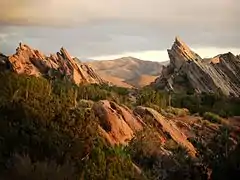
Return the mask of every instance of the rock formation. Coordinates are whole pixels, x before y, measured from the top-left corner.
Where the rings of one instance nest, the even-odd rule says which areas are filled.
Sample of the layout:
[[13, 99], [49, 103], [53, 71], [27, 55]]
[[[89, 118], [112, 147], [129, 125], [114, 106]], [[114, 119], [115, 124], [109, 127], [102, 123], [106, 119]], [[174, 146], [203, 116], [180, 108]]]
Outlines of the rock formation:
[[134, 132], [141, 130], [143, 127], [143, 123], [140, 118], [139, 118], [133, 114], [131, 110], [126, 107], [117, 105], [116, 103], [105, 100], [99, 102], [94, 104], [93, 109], [95, 113], [99, 120], [99, 125], [100, 133], [108, 140], [110, 144], [114, 145], [115, 144], [127, 144], [127, 142], [133, 138], [134, 134]]
[[189, 154], [193, 157], [195, 157], [196, 153], [196, 151], [193, 145], [188, 141], [187, 136], [183, 133], [181, 131], [175, 124], [173, 121], [170, 121], [155, 110], [151, 108], [138, 106], [135, 110], [135, 112], [141, 116], [143, 116], [146, 114], [147, 114], [151, 115], [154, 119], [160, 126], [157, 127], [161, 127], [161, 132], [162, 130], [165, 134], [169, 134], [172, 139], [177, 143], [183, 147], [188, 150]]
[[165, 89], [173, 91], [182, 91], [180, 90], [188, 91], [186, 90], [194, 91], [198, 93], [206, 92], [207, 93], [214, 93], [218, 92], [228, 96], [240, 97], [240, 81], [239, 77], [240, 69], [240, 59], [236, 56], [231, 53], [222, 54], [210, 59], [202, 59], [199, 55], [195, 53], [183, 42], [177, 37], [172, 47], [168, 52], [170, 60], [170, 64], [165, 68], [163, 70], [162, 75], [152, 84], [156, 87], [161, 89]]
[[112, 145], [118, 144], [122, 144], [126, 145], [134, 136], [137, 132], [142, 130], [147, 127], [147, 122], [144, 122], [143, 118], [146, 114], [152, 116], [158, 125], [156, 126], [159, 128], [159, 132], [163, 132], [164, 136], [159, 133], [159, 142], [164, 143], [166, 139], [172, 139], [181, 146], [187, 150], [192, 157], [195, 157], [196, 151], [194, 147], [188, 140], [186, 135], [180, 131], [180, 130], [175, 124], [175, 122], [171, 121], [163, 116], [152, 108], [144, 107], [138, 106], [140, 107], [135, 108], [133, 112], [128, 108], [124, 106], [121, 106], [113, 102], [107, 100], [103, 100], [94, 104], [92, 108], [95, 114], [99, 120], [99, 130], [101, 135]]
[[80, 62], [77, 58], [72, 58], [68, 52], [63, 48], [60, 49], [60, 52], [53, 54], [48, 57], [39, 51], [31, 48], [28, 46], [20, 43], [19, 47], [16, 50], [15, 54], [8, 57], [1, 55], [0, 56], [1, 63], [1, 67], [5, 66], [6, 67], [14, 72], [21, 74], [25, 74], [37, 76], [37, 77], [42, 76], [52, 78], [64, 78], [69, 80], [77, 84], [86, 83], [99, 83], [97, 84], [105, 83], [89, 66]]

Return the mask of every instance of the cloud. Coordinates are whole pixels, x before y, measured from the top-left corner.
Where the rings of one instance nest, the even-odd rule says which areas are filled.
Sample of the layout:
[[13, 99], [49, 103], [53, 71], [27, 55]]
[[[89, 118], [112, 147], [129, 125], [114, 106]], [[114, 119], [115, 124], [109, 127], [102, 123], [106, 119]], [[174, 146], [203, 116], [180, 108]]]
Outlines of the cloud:
[[1, 9], [0, 16], [1, 21], [15, 24], [16, 23], [25, 25], [29, 24], [52, 25], [73, 25], [97, 21], [112, 20], [130, 20], [145, 22], [168, 22], [172, 23], [180, 21], [183, 23], [198, 21], [199, 23], [206, 22], [212, 23], [215, 22], [217, 23], [224, 22], [231, 24], [239, 20], [235, 17], [238, 13], [238, 8], [240, 4], [238, 0], [203, 0], [199, 1], [185, 0], [180, 1], [176, 0], [100, 0], [96, 2], [96, 0], [40, 0], [42, 1], [36, 0], [1, 0], [0, 5]]
[[197, 48], [212, 47], [226, 49], [240, 48], [240, 23], [238, 7], [240, 7], [240, 0], [203, 0], [199, 1], [185, 0], [113, 0], [67, 0], [69, 1], [59, 0], [0, 0], [0, 34], [8, 34], [2, 41], [0, 37], [0, 50], [11, 54], [15, 49], [16, 45], [21, 41], [41, 50], [48, 53], [57, 51], [62, 46], [66, 47], [73, 55], [81, 57], [93, 57], [127, 53], [128, 52], [133, 52], [164, 51], [171, 46], [175, 36], [178, 35], [192, 47]]

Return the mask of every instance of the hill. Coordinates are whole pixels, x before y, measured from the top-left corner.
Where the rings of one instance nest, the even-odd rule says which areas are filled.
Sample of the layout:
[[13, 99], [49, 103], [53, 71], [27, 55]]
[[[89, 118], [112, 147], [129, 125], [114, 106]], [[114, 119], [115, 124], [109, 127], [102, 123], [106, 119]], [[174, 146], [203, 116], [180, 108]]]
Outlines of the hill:
[[106, 79], [113, 84], [127, 87], [131, 86], [136, 87], [141, 87], [147, 85], [160, 75], [162, 70], [163, 65], [159, 62], [145, 61], [132, 57], [125, 57], [113, 60], [93, 61], [88, 63], [97, 73]]

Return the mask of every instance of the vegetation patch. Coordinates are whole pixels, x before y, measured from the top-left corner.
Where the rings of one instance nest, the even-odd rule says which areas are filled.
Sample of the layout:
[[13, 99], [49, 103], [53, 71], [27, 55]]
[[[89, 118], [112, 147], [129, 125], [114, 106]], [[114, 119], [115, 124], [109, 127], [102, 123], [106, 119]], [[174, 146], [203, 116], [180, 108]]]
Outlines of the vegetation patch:
[[204, 117], [207, 121], [208, 120], [213, 123], [217, 123], [221, 124], [223, 122], [223, 118], [222, 118], [218, 115], [214, 113], [209, 112], [205, 112], [203, 115], [203, 119]]

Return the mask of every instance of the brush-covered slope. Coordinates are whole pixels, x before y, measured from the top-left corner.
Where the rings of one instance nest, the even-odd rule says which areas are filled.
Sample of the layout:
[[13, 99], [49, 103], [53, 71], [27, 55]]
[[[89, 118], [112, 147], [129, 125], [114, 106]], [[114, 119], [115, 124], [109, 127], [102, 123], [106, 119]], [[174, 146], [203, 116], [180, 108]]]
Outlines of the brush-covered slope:
[[[124, 180], [128, 179], [145, 180], [155, 180], [159, 179], [172, 180], [226, 179], [232, 176], [222, 176], [228, 171], [227, 163], [231, 168], [229, 174], [234, 170], [239, 171], [238, 164], [240, 139], [239, 134], [240, 124], [237, 118], [233, 117], [228, 120], [209, 112], [200, 116], [191, 114], [191, 107], [198, 107], [197, 111], [202, 106], [209, 111], [215, 111], [218, 103], [223, 111], [226, 107], [236, 106], [235, 115], [239, 114], [239, 100], [234, 104], [234, 99], [224, 99], [225, 97], [212, 98], [205, 95], [205, 100], [199, 104], [188, 98], [184, 98], [184, 102], [190, 106], [190, 112], [186, 109], [168, 107], [167, 94], [150, 89], [132, 90], [119, 87], [95, 84], [84, 84], [77, 86], [65, 81], [49, 81], [45, 78], [13, 73], [0, 73], [0, 179], [7, 180], [29, 179], [43, 180], [41, 179], [70, 180], [80, 179], [93, 180]], [[178, 100], [173, 96], [172, 105], [177, 105]], [[179, 102], [181, 106], [185, 104]]]

